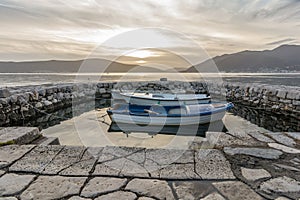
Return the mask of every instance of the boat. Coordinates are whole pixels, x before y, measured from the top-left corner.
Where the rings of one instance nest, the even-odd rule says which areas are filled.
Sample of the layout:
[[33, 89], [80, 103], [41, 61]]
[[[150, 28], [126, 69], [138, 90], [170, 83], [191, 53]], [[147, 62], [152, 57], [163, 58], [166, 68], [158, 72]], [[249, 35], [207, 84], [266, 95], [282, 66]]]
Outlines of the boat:
[[127, 103], [141, 105], [150, 105], [157, 104], [165, 106], [187, 105], [191, 105], [203, 103], [209, 103], [211, 102], [211, 98], [209, 94], [174, 94], [152, 93], [142, 93], [126, 92], [112, 91], [112, 96], [113, 100], [123, 100]]
[[212, 104], [206, 104], [184, 105], [177, 106], [147, 105], [123, 104], [116, 104], [111, 108], [107, 110], [107, 112], [112, 122], [121, 123], [133, 124], [148, 125], [185, 125], [200, 124], [204, 124], [220, 120], [224, 117], [226, 111], [233, 107], [233, 103], [216, 103]]

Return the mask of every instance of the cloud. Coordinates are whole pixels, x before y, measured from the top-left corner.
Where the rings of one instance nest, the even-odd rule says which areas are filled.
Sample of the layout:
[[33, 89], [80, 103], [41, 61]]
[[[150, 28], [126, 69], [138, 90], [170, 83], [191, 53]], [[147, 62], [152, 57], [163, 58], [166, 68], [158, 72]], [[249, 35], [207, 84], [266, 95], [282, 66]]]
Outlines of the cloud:
[[[41, 0], [29, 1], [7, 0], [0, 0], [1, 31], [0, 36], [0, 60], [15, 59], [39, 59], [43, 54], [43, 59], [51, 58], [58, 59], [84, 57], [95, 47], [111, 37], [130, 30], [147, 27], [160, 27], [184, 34], [192, 39], [206, 50], [211, 56], [239, 51], [247, 49], [265, 49], [271, 46], [289, 43], [297, 44], [300, 39], [300, 1], [296, 0], [234, 0], [230, 1], [216, 0], [181, 0], [177, 1], [167, 0], [140, 0], [132, 1], [128, 0], [120, 1], [90, 0], [86, 1], [72, 0], [53, 0], [47, 1]], [[172, 48], [181, 49], [182, 54], [197, 55], [189, 46], [182, 46], [181, 38], [178, 38], [178, 45]], [[20, 46], [29, 54], [20, 57]], [[67, 53], [66, 48], [70, 48], [71, 53]], [[105, 55], [109, 53], [101, 52]], [[166, 37], [174, 37], [170, 35]]]
[[290, 38], [286, 39], [281, 40], [268, 43], [265, 45], [275, 45], [286, 44], [287, 43], [296, 41], [296, 39]]

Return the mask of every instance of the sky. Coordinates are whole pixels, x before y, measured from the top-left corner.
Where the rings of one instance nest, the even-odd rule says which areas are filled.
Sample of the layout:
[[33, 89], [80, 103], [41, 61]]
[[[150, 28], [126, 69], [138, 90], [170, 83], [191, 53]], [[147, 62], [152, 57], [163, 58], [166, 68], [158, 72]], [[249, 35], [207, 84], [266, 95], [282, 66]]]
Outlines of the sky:
[[[110, 59], [112, 55], [119, 54], [123, 51], [124, 57], [120, 60], [126, 63], [143, 63], [150, 59], [172, 60], [172, 56], [165, 54], [164, 49], [173, 50], [176, 54], [197, 56], [195, 49], [187, 40], [191, 41], [198, 45], [211, 57], [246, 50], [257, 50], [272, 49], [284, 44], [300, 44], [300, 0], [176, 0], [124, 0], [120, 1], [116, 0], [34, 0], [30, 1], [20, 0], [0, 0], [0, 60], [5, 61], [60, 60], [76, 60], [91, 57], [97, 57]], [[157, 44], [152, 46], [153, 40], [145, 35], [135, 35], [127, 40], [126, 49], [115, 41], [113, 47], [109, 41], [125, 33], [145, 28], [150, 28], [168, 30], [166, 34], [162, 34], [158, 37], [152, 36]], [[131, 45], [136, 39], [146, 40], [147, 46], [139, 46]], [[169, 43], [161, 42], [168, 37]], [[156, 49], [152, 52], [151, 48]]]

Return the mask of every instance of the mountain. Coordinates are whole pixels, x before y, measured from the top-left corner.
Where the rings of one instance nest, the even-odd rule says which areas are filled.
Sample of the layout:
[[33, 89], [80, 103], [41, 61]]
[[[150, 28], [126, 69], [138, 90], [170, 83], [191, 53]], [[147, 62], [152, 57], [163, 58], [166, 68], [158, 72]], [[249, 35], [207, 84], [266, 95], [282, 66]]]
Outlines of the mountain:
[[48, 61], [19, 62], [0, 62], [0, 73], [73, 73], [82, 72], [89, 73], [96, 72], [100, 73], [103, 72], [112, 73], [116, 72], [120, 73], [125, 72], [129, 72], [131, 69], [135, 72], [157, 72], [157, 70], [149, 67], [145, 67], [134, 65], [130, 65], [111, 61], [103, 59], [85, 59], [87, 60], [67, 61], [58, 61], [54, 60]]
[[211, 72], [210, 67], [215, 63], [218, 68], [219, 72], [300, 72], [300, 45], [282, 45], [272, 50], [256, 51], [244, 51], [236, 53], [230, 54], [226, 54], [221, 56], [217, 56], [211, 59], [205, 61], [195, 66], [189, 68], [184, 72]]

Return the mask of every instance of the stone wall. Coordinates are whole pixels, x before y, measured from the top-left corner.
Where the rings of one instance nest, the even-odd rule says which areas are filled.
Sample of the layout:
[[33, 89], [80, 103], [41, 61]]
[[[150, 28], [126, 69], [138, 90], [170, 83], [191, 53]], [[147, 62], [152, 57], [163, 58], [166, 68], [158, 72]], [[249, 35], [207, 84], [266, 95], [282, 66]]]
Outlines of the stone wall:
[[[210, 93], [214, 99], [227, 98], [228, 101], [234, 102], [237, 107], [246, 107], [250, 109], [270, 112], [271, 114], [282, 115], [290, 119], [294, 120], [291, 126], [293, 130], [299, 130], [300, 108], [300, 87], [294, 87], [272, 86], [269, 85], [255, 84], [226, 83], [218, 84], [211, 82], [206, 84], [199, 82], [161, 81], [159, 82], [123, 82], [91, 83], [87, 84], [81, 83], [34, 86], [11, 88], [4, 88], [0, 89], [0, 126], [11, 124], [25, 120], [35, 119], [47, 113], [54, 112], [63, 108], [69, 107], [73, 104], [78, 103], [83, 103], [100, 99], [110, 99], [112, 89], [118, 89], [124, 91], [154, 92], [152, 91], [170, 92], [203, 93]], [[284, 126], [285, 120], [283, 120], [281, 126]], [[248, 111], [243, 112], [246, 116]], [[278, 126], [278, 130], [281, 130]]]
[[39, 117], [59, 110], [65, 108], [69, 107], [75, 104], [85, 103], [95, 100], [95, 94], [97, 98], [110, 98], [112, 85], [111, 83], [100, 83], [98, 84], [60, 84], [54, 85], [32, 86], [17, 88], [4, 88], [0, 89], [0, 126], [11, 124], [18, 124], [18, 122], [25, 120], [35, 119]]
[[219, 96], [226, 97], [227, 101], [231, 101], [235, 104], [234, 113], [252, 122], [273, 131], [300, 131], [300, 87], [282, 86], [275, 85], [257, 84], [228, 83], [220, 85], [209, 83], [209, 90], [212, 96]]

